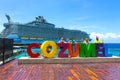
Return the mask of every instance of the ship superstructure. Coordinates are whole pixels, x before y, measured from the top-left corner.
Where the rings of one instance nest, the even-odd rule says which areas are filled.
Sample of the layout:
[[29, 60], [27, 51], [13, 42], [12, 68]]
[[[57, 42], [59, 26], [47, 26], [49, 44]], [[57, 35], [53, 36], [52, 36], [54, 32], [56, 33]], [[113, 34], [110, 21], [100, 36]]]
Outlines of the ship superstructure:
[[7, 15], [8, 23], [4, 23], [4, 25], [5, 29], [2, 31], [1, 36], [3, 36], [9, 38], [14, 38], [14, 42], [19, 43], [24, 43], [28, 44], [34, 42], [40, 43], [45, 40], [51, 40], [58, 41], [60, 37], [64, 37], [67, 41], [68, 40], [72, 38], [76, 39], [77, 41], [81, 41], [85, 38], [88, 38], [89, 40], [89, 34], [86, 33], [86, 32], [78, 30], [73, 30], [61, 28], [56, 28], [54, 24], [50, 23], [49, 23], [41, 16], [35, 17], [37, 18], [33, 21], [23, 24], [11, 22], [10, 19], [9, 15]]

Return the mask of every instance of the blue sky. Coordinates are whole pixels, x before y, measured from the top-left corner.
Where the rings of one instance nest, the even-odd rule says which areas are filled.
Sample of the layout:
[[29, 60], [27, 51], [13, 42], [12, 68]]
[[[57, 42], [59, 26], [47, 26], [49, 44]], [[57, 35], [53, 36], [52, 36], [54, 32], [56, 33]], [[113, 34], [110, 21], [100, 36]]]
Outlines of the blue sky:
[[4, 29], [3, 24], [3, 23], [7, 22], [7, 20], [5, 16], [5, 12], [6, 13], [10, 15], [13, 22], [25, 23], [30, 21], [34, 20], [34, 17], [39, 16], [44, 16], [44, 18], [46, 18], [48, 22], [54, 23], [56, 26], [57, 27], [63, 27], [69, 29], [77, 29], [85, 31], [89, 33], [91, 38], [95, 38], [96, 35], [101, 36], [99, 37], [104, 38], [104, 41], [115, 42], [120, 42], [120, 4], [120, 0], [1, 0], [0, 3], [0, 32]]

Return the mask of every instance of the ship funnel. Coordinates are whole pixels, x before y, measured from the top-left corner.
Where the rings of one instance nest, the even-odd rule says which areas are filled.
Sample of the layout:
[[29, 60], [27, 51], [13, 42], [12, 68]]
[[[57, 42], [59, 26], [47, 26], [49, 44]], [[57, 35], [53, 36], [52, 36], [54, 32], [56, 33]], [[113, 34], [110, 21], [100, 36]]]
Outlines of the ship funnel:
[[7, 14], [5, 14], [6, 17], [8, 21], [8, 23], [11, 23], [11, 19], [9, 15]]

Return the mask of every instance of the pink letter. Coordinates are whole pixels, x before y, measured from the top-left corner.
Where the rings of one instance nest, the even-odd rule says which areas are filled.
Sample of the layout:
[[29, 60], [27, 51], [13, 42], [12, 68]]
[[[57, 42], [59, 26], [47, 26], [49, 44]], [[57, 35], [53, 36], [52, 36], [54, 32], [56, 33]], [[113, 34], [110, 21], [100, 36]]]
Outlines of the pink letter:
[[68, 57], [68, 54], [64, 54], [64, 51], [68, 48], [68, 44], [66, 43], [58, 43], [58, 45], [60, 48], [60, 52], [58, 53], [58, 57], [65, 58], [63, 57]]

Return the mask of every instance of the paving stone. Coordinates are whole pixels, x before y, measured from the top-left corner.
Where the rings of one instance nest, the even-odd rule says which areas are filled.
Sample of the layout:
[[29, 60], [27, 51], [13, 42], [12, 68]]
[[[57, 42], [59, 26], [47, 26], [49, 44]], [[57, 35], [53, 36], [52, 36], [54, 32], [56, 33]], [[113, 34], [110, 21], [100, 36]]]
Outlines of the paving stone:
[[18, 60], [17, 59], [10, 62], [0, 66], [0, 80], [120, 80], [120, 63], [116, 62], [112, 63], [114, 62], [105, 63], [103, 62], [97, 63], [87, 63], [71, 64], [37, 64], [39, 63], [35, 64], [18, 64]]

